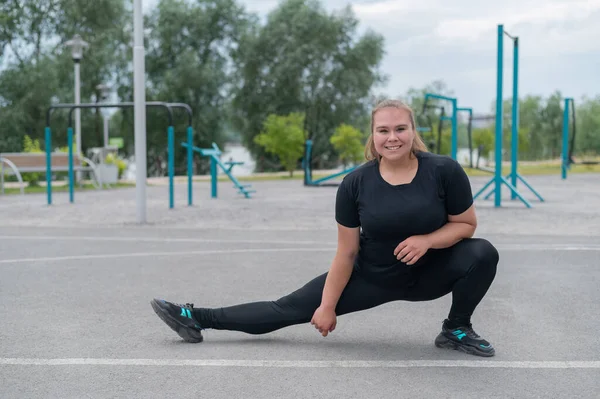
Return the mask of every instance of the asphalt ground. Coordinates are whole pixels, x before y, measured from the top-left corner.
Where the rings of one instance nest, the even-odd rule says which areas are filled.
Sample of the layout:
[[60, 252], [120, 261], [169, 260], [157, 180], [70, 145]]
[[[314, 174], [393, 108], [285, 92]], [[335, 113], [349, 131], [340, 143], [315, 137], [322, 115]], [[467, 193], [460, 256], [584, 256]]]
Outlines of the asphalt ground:
[[[477, 200], [479, 226], [477, 235], [489, 239], [501, 252], [497, 278], [473, 317], [474, 329], [496, 346], [496, 357], [485, 359], [434, 347], [433, 341], [450, 306], [450, 296], [426, 303], [393, 302], [370, 310], [339, 317], [337, 329], [325, 339], [309, 323], [258, 336], [226, 331], [205, 331], [203, 344], [186, 344], [154, 314], [148, 302], [156, 296], [209, 308], [282, 297], [329, 268], [336, 244], [333, 210], [335, 187], [306, 188], [300, 181], [255, 182], [257, 192], [252, 200], [239, 197], [227, 182], [220, 184], [219, 199], [211, 199], [208, 183], [195, 183], [194, 207], [187, 207], [186, 185], [176, 186], [176, 209], [168, 209], [167, 186], [148, 187], [148, 225], [135, 224], [135, 189], [76, 193], [76, 204], [69, 204], [67, 194], [55, 193], [53, 206], [46, 206], [44, 195], [0, 197], [0, 398], [555, 398], [596, 398], [600, 389], [600, 213], [600, 179], [598, 175], [573, 175], [563, 182], [558, 175], [526, 179], [545, 199], [542, 203], [524, 189], [533, 209], [505, 197], [502, 208], [494, 208], [491, 201]], [[473, 178], [474, 191], [483, 185], [488, 178]]]

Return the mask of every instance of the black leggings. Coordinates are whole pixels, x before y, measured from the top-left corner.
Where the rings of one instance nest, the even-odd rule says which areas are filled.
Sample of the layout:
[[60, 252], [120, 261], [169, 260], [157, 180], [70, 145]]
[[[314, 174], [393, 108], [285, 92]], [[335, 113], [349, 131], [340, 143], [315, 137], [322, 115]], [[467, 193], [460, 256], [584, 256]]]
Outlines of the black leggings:
[[[367, 280], [359, 273], [354, 272], [342, 293], [336, 307], [336, 316], [372, 308], [385, 303], [402, 300], [411, 301], [427, 301], [436, 299], [452, 292], [452, 304], [448, 317], [451, 324], [462, 325], [469, 324], [471, 316], [486, 293], [495, 277], [499, 256], [495, 247], [486, 240], [474, 238], [463, 240], [451, 247], [438, 251], [422, 265], [414, 284], [409, 287], [384, 287]], [[327, 273], [317, 277], [299, 289], [275, 301], [261, 301], [220, 308], [194, 308], [194, 315], [203, 328], [239, 331], [251, 334], [265, 334], [289, 326], [310, 322], [315, 311], [321, 305], [322, 293]]]

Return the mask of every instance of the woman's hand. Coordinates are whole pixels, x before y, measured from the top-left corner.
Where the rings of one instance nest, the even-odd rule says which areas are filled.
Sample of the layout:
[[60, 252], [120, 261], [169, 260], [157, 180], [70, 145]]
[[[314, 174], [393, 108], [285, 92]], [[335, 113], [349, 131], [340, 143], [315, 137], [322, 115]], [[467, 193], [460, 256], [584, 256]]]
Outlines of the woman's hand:
[[335, 309], [326, 307], [320, 306], [315, 312], [310, 323], [325, 337], [336, 328], [336, 316]]
[[409, 265], [415, 264], [431, 247], [431, 242], [427, 236], [420, 235], [410, 237], [402, 242], [395, 248], [394, 253], [397, 259]]

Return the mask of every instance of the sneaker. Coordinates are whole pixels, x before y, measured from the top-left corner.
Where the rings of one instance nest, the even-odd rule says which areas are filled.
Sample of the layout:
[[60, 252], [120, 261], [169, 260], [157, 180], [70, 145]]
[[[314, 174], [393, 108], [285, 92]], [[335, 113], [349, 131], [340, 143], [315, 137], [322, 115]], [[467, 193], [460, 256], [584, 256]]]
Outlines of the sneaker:
[[442, 330], [435, 340], [435, 346], [439, 348], [444, 348], [453, 349], [477, 356], [490, 357], [495, 355], [495, 351], [493, 347], [490, 343], [479, 336], [473, 329], [471, 325], [450, 329], [446, 327], [446, 320], [442, 326]]
[[203, 341], [203, 337], [201, 332], [202, 328], [192, 315], [193, 304], [184, 304], [186, 305], [175, 304], [162, 299], [153, 299], [151, 302], [151, 306], [160, 319], [164, 322], [182, 338], [187, 342], [194, 343], [198, 343]]

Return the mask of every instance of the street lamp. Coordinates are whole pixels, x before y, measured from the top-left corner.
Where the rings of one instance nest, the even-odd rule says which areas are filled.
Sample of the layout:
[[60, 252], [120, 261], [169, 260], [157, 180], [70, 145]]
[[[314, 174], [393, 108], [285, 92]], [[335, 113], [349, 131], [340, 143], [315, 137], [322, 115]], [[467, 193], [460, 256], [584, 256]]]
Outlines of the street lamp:
[[[105, 108], [101, 108], [101, 112], [103, 116], [103, 130], [104, 144], [104, 148], [108, 148], [109, 136], [108, 128], [109, 116], [109, 109]], [[110, 93], [110, 87], [104, 84], [100, 84], [95, 87], [100, 93], [100, 101], [102, 102], [106, 101], [107, 98]]]
[[[83, 50], [89, 47], [89, 44], [82, 39], [81, 36], [76, 34], [71, 40], [65, 42], [65, 46], [70, 47], [75, 70], [75, 104], [80, 105], [80, 61], [83, 56]], [[78, 156], [81, 157], [82, 153], [81, 148], [81, 127], [80, 108], [75, 108], [75, 128], [77, 151]]]

